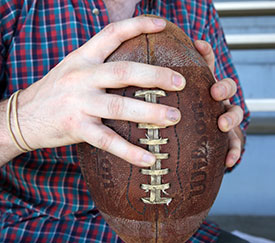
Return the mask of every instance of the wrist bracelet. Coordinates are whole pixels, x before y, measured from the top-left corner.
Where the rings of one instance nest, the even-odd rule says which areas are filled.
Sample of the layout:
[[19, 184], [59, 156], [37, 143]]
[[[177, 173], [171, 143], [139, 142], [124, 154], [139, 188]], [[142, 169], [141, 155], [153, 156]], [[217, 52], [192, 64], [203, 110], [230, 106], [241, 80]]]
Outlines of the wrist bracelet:
[[[18, 96], [21, 91], [22, 90], [19, 90], [14, 93], [11, 96], [8, 101], [7, 108], [7, 117], [6, 115], [7, 120], [7, 124], [9, 133], [13, 141], [16, 146], [20, 151], [25, 153], [33, 150], [26, 142], [22, 135], [19, 125], [17, 113], [17, 106]], [[11, 123], [11, 109], [14, 119], [14, 124], [17, 134], [19, 137], [20, 143], [19, 143], [17, 138], [16, 138], [15, 134], [12, 130]]]

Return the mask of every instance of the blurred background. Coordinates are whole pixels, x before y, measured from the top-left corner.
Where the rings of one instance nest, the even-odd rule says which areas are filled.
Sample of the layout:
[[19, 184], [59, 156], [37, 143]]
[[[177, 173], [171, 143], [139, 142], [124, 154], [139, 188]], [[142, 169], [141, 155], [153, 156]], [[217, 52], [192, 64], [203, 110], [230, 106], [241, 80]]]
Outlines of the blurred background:
[[263, 237], [275, 241], [275, 1], [236, 1], [214, 0], [215, 5], [219, 13], [226, 36], [227, 41], [230, 47], [235, 65], [239, 74], [247, 103], [251, 112], [251, 124], [248, 131], [246, 150], [241, 163], [233, 172], [225, 176], [218, 196], [210, 214], [209, 218], [219, 223], [220, 226], [230, 231], [237, 230], [254, 235]]

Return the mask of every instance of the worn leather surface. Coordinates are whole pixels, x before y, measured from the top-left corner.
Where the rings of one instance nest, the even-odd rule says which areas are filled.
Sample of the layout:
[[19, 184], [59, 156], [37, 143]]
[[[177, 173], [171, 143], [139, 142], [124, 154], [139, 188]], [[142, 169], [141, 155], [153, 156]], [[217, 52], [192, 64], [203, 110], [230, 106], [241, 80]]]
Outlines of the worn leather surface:
[[[107, 222], [125, 242], [184, 242], [196, 231], [207, 214], [217, 195], [223, 176], [225, 159], [228, 149], [228, 136], [217, 128], [217, 119], [225, 110], [223, 103], [212, 100], [209, 90], [215, 81], [205, 62], [195, 49], [192, 43], [183, 31], [169, 21], [166, 28], [162, 33], [152, 34], [143, 34], [122, 44], [106, 61], [110, 62], [117, 61], [132, 61], [167, 67], [171, 68], [183, 74], [187, 82], [185, 89], [179, 92], [166, 92], [167, 96], [158, 98], [158, 102], [164, 104], [176, 107], [181, 110], [182, 120], [175, 126], [159, 129], [160, 137], [169, 139], [167, 144], [161, 146], [161, 153], [169, 153], [169, 158], [161, 161], [162, 168], [169, 168], [169, 173], [161, 177], [162, 183], [169, 183], [170, 188], [166, 190], [168, 196], [162, 193], [162, 197], [168, 197], [172, 199], [169, 204], [153, 205], [144, 203], [141, 199], [150, 195], [150, 191], [147, 192], [141, 188], [141, 184], [150, 184], [150, 176], [141, 174], [141, 168], [132, 165], [107, 152], [98, 149], [84, 143], [78, 145], [78, 154], [83, 175], [93, 200]], [[139, 144], [139, 138], [146, 138], [146, 129], [139, 129], [135, 123], [124, 121], [105, 120], [104, 123], [133, 144], [147, 148], [147, 145]], [[134, 92], [141, 89], [137, 87], [129, 87], [124, 89], [108, 90], [108, 92], [134, 98]]]

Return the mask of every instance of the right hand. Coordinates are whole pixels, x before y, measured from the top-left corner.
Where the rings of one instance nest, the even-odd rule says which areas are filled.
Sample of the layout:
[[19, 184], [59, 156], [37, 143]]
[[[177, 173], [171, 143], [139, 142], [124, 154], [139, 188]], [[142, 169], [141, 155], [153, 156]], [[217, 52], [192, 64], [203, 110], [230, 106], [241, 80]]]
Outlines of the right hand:
[[155, 157], [149, 152], [128, 142], [102, 123], [100, 118], [132, 121], [138, 123], [149, 123], [168, 126], [176, 124], [180, 119], [180, 112], [175, 108], [159, 104], [154, 104], [139, 100], [105, 93], [106, 88], [120, 88], [128, 86], [136, 86], [145, 88], [158, 87], [165, 90], [172, 91], [182, 90], [185, 85], [185, 79], [179, 74], [170, 69], [133, 62], [121, 62], [103, 63], [106, 58], [123, 42], [142, 33], [151, 33], [163, 30], [165, 25], [163, 20], [147, 17], [134, 18], [110, 24], [81, 47], [70, 54], [43, 78], [20, 93], [18, 113], [22, 133], [29, 145], [35, 149], [61, 146], [83, 142], [87, 142], [94, 146], [107, 151], [125, 160], [138, 166], [151, 166], [155, 161]]

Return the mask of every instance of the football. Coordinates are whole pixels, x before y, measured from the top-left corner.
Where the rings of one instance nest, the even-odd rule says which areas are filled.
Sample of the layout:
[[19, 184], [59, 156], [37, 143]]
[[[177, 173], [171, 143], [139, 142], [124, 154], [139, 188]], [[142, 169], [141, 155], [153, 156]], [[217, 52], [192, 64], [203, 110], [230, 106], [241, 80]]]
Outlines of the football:
[[174, 126], [161, 127], [151, 124], [136, 124], [132, 122], [113, 120], [103, 120], [104, 124], [110, 127], [125, 139], [154, 153], [157, 159], [155, 164], [149, 168], [142, 168], [134, 166], [111, 154], [84, 143], [78, 145], [78, 156], [82, 172], [93, 201], [106, 221], [122, 240], [128, 243], [185, 242], [194, 234], [207, 215], [216, 197], [223, 177], [225, 160], [228, 150], [228, 135], [220, 131], [217, 124], [218, 117], [226, 111], [222, 102], [216, 102], [211, 98], [210, 89], [215, 82], [215, 78], [187, 35], [173, 23], [167, 21], [166, 29], [160, 33], [150, 34], [143, 34], [125, 42], [107, 58], [106, 62], [129, 61], [144, 63], [170, 68], [182, 74], [186, 80], [186, 87], [180, 92], [170, 92], [158, 89], [144, 89], [137, 87], [129, 87], [121, 89], [110, 89], [106, 92], [145, 101], [163, 104], [178, 108], [181, 112], [182, 117], [179, 123]]

